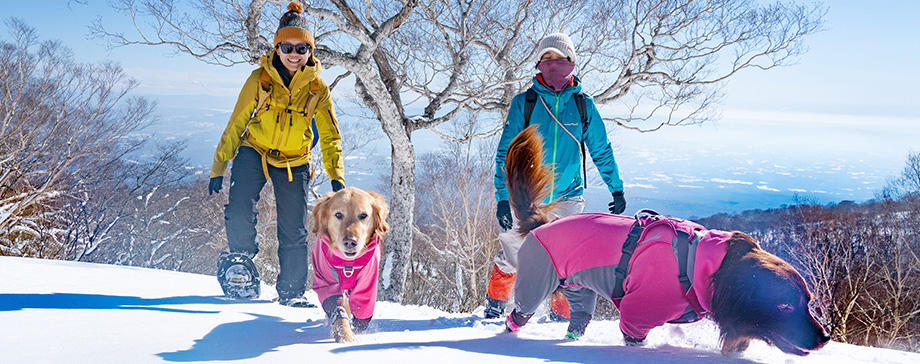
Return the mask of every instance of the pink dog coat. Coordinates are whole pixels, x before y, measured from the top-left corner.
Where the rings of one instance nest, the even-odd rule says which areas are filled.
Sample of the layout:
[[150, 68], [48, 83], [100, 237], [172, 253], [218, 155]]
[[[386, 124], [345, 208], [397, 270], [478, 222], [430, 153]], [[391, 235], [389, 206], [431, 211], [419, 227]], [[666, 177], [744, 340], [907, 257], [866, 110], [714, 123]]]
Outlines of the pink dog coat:
[[318, 235], [312, 249], [311, 257], [314, 269], [313, 289], [317, 294], [321, 303], [330, 296], [339, 295], [347, 295], [351, 312], [356, 318], [365, 319], [372, 317], [377, 295], [378, 269], [380, 258], [380, 240], [376, 235], [371, 239], [362, 254], [353, 258], [347, 258], [339, 251], [328, 247], [329, 237], [322, 235]]
[[[645, 338], [650, 330], [667, 322], [679, 321], [691, 303], [678, 279], [679, 274], [678, 263], [672, 248], [672, 240], [675, 236], [675, 227], [681, 230], [694, 229], [701, 230], [701, 236], [696, 250], [692, 284], [702, 309], [706, 312], [711, 311], [712, 293], [711, 276], [719, 267], [725, 255], [727, 247], [726, 241], [732, 236], [731, 232], [712, 230], [702, 230], [702, 226], [689, 221], [663, 217], [658, 220], [667, 219], [668, 223], [650, 222], [640, 236], [634, 252], [623, 285], [625, 293], [621, 299], [613, 300], [613, 292], [599, 292], [614, 301], [620, 312], [620, 328], [625, 334], [635, 338]], [[618, 265], [622, 252], [622, 246], [635, 220], [631, 217], [598, 213], [586, 213], [565, 217], [535, 229], [531, 233], [546, 250], [558, 275], [565, 278], [592, 268]], [[611, 281], [617, 279], [612, 275], [581, 274], [582, 280], [608, 280], [603, 282], [571, 282], [576, 285], [596, 287], [612, 287]]]

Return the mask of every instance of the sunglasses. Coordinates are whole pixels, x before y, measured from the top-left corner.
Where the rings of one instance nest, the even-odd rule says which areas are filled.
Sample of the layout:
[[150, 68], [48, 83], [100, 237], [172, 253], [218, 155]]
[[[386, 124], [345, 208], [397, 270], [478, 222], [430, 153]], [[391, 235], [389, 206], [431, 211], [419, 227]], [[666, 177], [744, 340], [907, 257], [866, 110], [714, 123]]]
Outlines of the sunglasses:
[[287, 54], [291, 53], [296, 50], [297, 54], [305, 54], [309, 52], [311, 48], [309, 44], [292, 45], [283, 43], [278, 44], [279, 49], [282, 53]]

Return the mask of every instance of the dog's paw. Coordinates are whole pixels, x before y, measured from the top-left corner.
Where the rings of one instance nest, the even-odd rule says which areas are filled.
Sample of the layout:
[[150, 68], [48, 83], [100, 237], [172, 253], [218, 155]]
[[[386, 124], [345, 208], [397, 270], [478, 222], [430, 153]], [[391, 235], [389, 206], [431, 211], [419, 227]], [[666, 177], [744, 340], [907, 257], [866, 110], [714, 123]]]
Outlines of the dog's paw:
[[334, 321], [332, 327], [332, 335], [334, 339], [337, 343], [352, 342], [356, 341], [355, 335], [351, 328], [347, 318], [339, 318]]
[[638, 347], [643, 346], [646, 344], [645, 338], [635, 338], [625, 334], [623, 334], [624, 339], [626, 346], [634, 347]]

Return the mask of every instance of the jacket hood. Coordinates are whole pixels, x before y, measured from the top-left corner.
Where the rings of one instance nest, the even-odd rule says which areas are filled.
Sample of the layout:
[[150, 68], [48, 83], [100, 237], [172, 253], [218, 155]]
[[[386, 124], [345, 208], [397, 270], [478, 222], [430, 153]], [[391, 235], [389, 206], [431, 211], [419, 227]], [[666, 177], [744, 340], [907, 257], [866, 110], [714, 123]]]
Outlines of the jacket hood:
[[[315, 57], [311, 57], [313, 65], [305, 65], [300, 67], [293, 77], [290, 84], [290, 90], [295, 91], [310, 84], [322, 71], [322, 66], [320, 61]], [[277, 52], [273, 50], [262, 56], [260, 63], [261, 68], [268, 73], [273, 81], [281, 85], [285, 85], [281, 76], [272, 64], [272, 60]]]

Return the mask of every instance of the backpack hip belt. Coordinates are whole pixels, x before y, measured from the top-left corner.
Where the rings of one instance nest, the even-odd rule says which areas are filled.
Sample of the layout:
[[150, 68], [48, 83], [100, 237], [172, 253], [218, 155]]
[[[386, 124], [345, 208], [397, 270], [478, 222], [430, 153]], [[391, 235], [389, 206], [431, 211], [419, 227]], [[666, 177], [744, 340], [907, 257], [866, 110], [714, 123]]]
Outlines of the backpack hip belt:
[[306, 154], [309, 151], [307, 147], [291, 151], [284, 151], [273, 149], [261, 144], [253, 136], [247, 129], [245, 136], [247, 141], [261, 156], [261, 163], [264, 175], [266, 180], [270, 179], [267, 166], [267, 157], [270, 156], [285, 162], [288, 178], [288, 182], [292, 182], [293, 180], [290, 163], [290, 159], [302, 156]]

